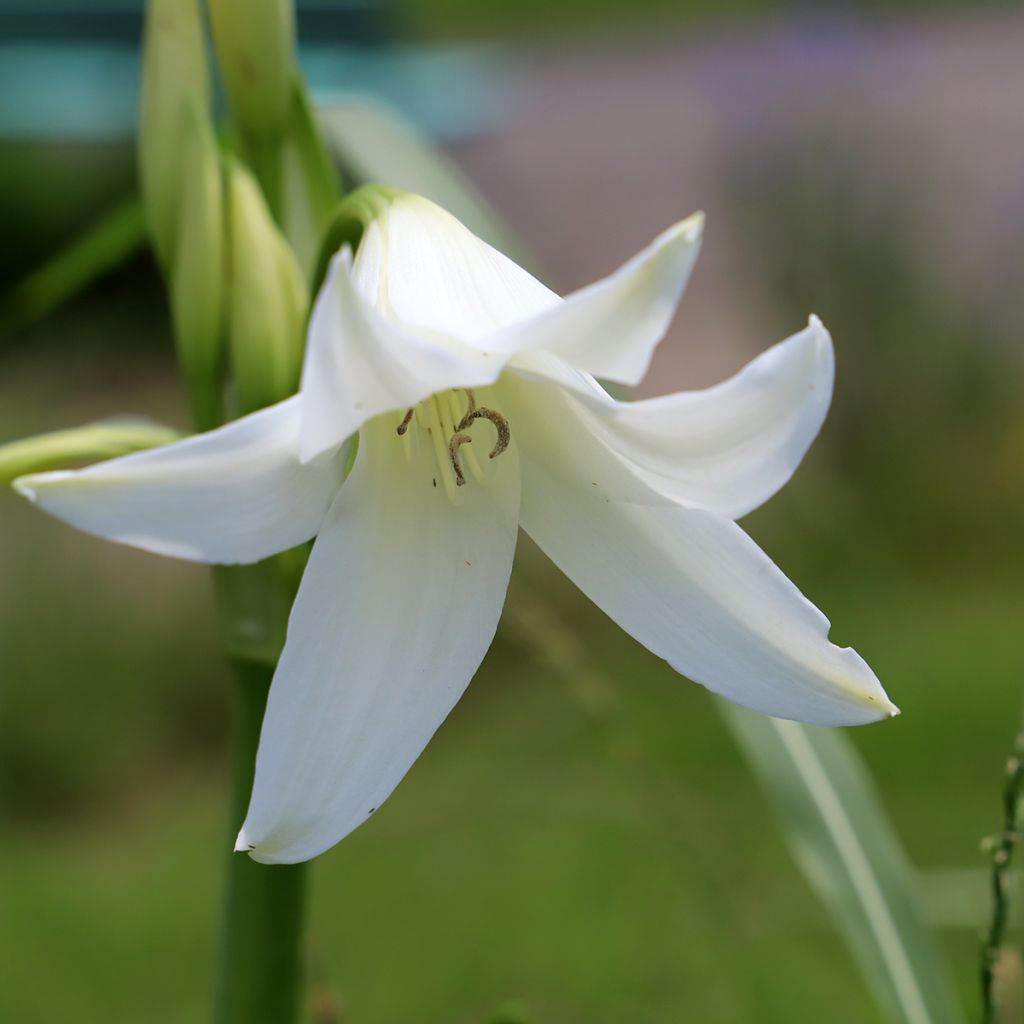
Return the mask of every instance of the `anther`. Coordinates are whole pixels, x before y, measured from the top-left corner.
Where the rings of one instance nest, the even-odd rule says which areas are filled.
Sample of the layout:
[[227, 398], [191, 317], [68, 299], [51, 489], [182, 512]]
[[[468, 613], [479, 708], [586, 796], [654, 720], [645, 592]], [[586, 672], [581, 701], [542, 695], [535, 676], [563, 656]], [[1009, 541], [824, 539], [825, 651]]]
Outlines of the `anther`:
[[494, 448], [489, 454], [489, 458], [493, 459], [506, 450], [510, 441], [510, 427], [507, 419], [499, 413], [486, 407], [472, 408], [463, 418], [456, 429], [463, 432], [474, 420], [482, 418], [487, 419], [496, 428], [497, 438]]
[[455, 433], [452, 437], [449, 443], [449, 452], [451, 464], [453, 468], [456, 480], [456, 486], [463, 486], [466, 481], [458, 460], [458, 450], [464, 444], [471, 443], [472, 439], [467, 433]]
[[415, 411], [415, 407], [408, 409], [403, 419], [397, 429], [397, 434], [402, 437], [407, 431]]

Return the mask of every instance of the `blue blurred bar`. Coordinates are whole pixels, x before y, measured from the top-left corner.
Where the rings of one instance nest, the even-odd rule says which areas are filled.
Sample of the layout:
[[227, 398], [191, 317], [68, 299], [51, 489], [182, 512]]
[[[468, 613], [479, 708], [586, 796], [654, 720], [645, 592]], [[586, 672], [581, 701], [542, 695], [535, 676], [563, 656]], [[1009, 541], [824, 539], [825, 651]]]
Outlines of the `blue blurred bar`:
[[[110, 140], [133, 135], [136, 125], [142, 2], [95, 5], [37, 2], [31, 5], [0, 3], [0, 139]], [[476, 134], [493, 123], [504, 77], [501, 56], [492, 46], [422, 46], [394, 44], [388, 7], [354, 0], [348, 3], [308, 3], [299, 5], [300, 60], [317, 100], [357, 94], [370, 95], [395, 107], [430, 134], [444, 139]]]

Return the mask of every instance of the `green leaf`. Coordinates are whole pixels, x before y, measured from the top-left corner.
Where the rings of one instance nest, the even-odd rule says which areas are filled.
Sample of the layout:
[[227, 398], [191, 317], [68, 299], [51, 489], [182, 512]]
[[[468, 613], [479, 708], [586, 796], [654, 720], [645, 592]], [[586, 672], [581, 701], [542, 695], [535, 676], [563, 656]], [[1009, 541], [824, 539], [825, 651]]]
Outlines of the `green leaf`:
[[145, 237], [145, 228], [140, 200], [134, 195], [119, 204], [47, 262], [24, 278], [0, 298], [0, 335], [13, 332], [40, 319], [85, 289], [97, 279], [125, 261], [142, 247]]
[[361, 182], [375, 182], [401, 190], [420, 194], [434, 201], [455, 215], [475, 233], [523, 265], [529, 266], [530, 261], [521, 244], [462, 171], [411, 124], [390, 109], [372, 102], [346, 101], [319, 105], [320, 122], [328, 142], [352, 177]]
[[929, 929], [916, 902], [916, 878], [858, 753], [844, 733], [766, 717], [722, 700], [718, 702], [720, 711], [759, 780], [776, 807], [789, 845], [801, 869], [832, 915], [887, 1019], [904, 1024], [960, 1024], [964, 1020], [933, 933]]

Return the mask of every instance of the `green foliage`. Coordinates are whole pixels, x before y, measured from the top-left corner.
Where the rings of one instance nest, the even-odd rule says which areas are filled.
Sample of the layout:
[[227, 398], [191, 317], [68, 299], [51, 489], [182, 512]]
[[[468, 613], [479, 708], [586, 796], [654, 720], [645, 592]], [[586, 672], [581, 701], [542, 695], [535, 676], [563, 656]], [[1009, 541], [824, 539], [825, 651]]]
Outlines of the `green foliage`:
[[925, 924], [915, 893], [916, 876], [890, 824], [868, 774], [846, 734], [774, 719], [720, 700], [720, 710], [778, 813], [795, 858], [831, 913], [858, 960], [864, 977], [894, 1024], [956, 1024], [963, 1021], [933, 935]]

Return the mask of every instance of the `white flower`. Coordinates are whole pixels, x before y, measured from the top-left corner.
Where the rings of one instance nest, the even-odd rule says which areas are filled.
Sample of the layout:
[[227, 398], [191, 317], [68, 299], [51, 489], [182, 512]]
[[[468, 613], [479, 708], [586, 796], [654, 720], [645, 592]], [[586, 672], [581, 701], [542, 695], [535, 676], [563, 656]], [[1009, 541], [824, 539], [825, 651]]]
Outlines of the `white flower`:
[[[253, 562], [317, 536], [289, 622], [288, 637], [269, 695], [251, 804], [236, 847], [265, 862], [300, 862], [336, 844], [384, 802], [460, 697], [493, 639], [505, 594], [520, 524], [569, 577], [623, 629], [688, 677], [733, 700], [771, 715], [828, 725], [862, 724], [897, 712], [870, 669], [856, 653], [828, 642], [829, 623], [733, 521], [764, 502], [790, 477], [822, 423], [833, 387], [831, 337], [817, 319], [716, 388], [635, 402], [615, 401], [594, 378], [637, 384], [673, 313], [699, 247], [700, 217], [678, 223], [610, 277], [561, 299], [438, 207], [416, 196], [391, 198], [366, 228], [353, 265], [347, 249], [335, 258], [314, 309], [300, 394], [205, 435], [87, 468], [22, 478], [17, 487], [46, 510], [89, 532], [159, 553], [216, 563]], [[353, 467], [345, 479], [350, 436], [360, 438]]]

